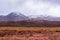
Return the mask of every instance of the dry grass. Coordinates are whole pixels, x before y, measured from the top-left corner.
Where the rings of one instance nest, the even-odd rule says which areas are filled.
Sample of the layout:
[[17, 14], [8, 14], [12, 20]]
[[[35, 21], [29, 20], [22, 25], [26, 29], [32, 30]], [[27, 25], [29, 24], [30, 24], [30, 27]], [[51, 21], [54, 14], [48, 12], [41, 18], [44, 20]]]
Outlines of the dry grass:
[[[60, 32], [55, 32], [55, 31], [60, 31], [60, 27], [0, 27], [0, 30], [17, 30], [17, 31], [22, 31], [23, 30], [24, 31], [30, 30], [31, 31], [31, 33], [25, 35], [11, 35], [11, 36], [0, 37], [0, 40], [60, 40]], [[40, 31], [41, 29], [42, 33], [33, 33], [33, 31]], [[52, 33], [54, 34], [51, 34], [51, 31], [53, 31]], [[30, 36], [32, 32], [32, 36]], [[47, 32], [45, 31], [44, 30], [47, 30]], [[48, 32], [48, 31], [50, 31]], [[43, 30], [43, 31], [42, 30]], [[3, 32], [4, 32], [4, 31]], [[24, 33], [25, 34], [25, 33]]]
[[20, 30], [18, 31], [23, 30], [30, 30], [34, 31], [39, 30], [47, 30], [56, 31], [60, 31], [60, 27], [0, 27], [0, 30]]

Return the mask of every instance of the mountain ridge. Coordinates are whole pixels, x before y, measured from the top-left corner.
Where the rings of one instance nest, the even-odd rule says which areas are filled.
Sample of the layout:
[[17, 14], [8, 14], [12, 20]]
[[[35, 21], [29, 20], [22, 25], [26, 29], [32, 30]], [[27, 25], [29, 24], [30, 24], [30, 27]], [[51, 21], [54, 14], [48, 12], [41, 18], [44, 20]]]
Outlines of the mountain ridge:
[[5, 17], [4, 15], [0, 15], [0, 20], [19, 20], [23, 19], [23, 20], [27, 19], [31, 19], [31, 20], [33, 19], [36, 20], [34, 19], [38, 20], [42, 20], [55, 21], [60, 21], [60, 17], [48, 16], [50, 15], [46, 16], [41, 15], [37, 16], [36, 15], [34, 16], [35, 15], [30, 16], [26, 16], [19, 12], [12, 12], [7, 15]]
[[16, 20], [21, 19], [28, 18], [28, 17], [18, 12], [12, 12], [7, 15], [6, 16], [2, 15], [0, 16], [0, 20], [14, 20], [15, 19]]

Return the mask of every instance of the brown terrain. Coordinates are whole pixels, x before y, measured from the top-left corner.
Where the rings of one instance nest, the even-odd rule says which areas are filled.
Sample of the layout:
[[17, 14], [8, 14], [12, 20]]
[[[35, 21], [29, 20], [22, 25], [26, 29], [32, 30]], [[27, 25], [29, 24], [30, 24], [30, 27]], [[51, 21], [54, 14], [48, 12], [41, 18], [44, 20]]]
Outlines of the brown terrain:
[[60, 27], [60, 21], [54, 21], [42, 20], [22, 20], [18, 21], [0, 21], [0, 28], [1, 26], [4, 27], [9, 27], [7, 26], [13, 27], [11, 26], [16, 27], [14, 26], [23, 27], [53, 27], [51, 26], [56, 27], [56, 26]]
[[60, 40], [60, 28], [57, 27], [53, 28], [55, 27], [50, 28], [52, 27], [49, 28], [45, 27], [46, 28], [42, 27], [41, 28], [39, 27], [28, 27], [30, 28], [26, 27], [3, 27], [5, 28], [1, 27], [0, 28], [0, 40]]
[[6, 21], [0, 21], [0, 40], [60, 40], [60, 21], [54, 21], [40, 20], [24, 20], [16, 21], [18, 20], [13, 21], [9, 20], [9, 21], [4, 20]]

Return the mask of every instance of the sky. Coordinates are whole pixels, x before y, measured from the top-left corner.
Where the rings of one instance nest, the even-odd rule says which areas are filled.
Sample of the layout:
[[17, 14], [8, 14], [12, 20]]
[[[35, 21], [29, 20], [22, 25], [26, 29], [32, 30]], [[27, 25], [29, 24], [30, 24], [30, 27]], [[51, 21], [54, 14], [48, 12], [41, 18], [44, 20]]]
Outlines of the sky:
[[60, 17], [60, 0], [0, 0], [0, 15], [6, 15], [12, 12], [19, 12], [23, 14], [28, 16], [33, 15], [48, 15]]

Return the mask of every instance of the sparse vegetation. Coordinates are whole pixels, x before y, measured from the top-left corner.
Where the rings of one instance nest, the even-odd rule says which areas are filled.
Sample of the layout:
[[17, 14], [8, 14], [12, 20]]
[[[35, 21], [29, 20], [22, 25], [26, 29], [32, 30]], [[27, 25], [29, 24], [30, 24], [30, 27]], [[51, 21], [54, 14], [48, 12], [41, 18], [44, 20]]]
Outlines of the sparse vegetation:
[[[0, 30], [0, 40], [60, 40], [59, 36], [60, 38], [60, 32], [56, 30], [57, 31], [47, 30], [43, 30], [45, 29], [39, 30], [35, 29], [37, 30], [26, 30], [28, 29], [24, 30], [12, 30], [14, 29], [8, 30], [10, 29], [6, 30], [7, 29], [3, 30]], [[0, 29], [1, 29], [1, 28], [0, 27]], [[3, 27], [3, 29], [4, 29], [4, 28]], [[50, 29], [51, 29], [51, 28], [50, 27]]]
[[11, 26], [16, 27], [14, 26], [22, 27], [26, 26], [24, 27], [32, 27], [30, 26], [35, 27], [53, 27], [51, 26], [55, 27], [58, 26], [59, 28], [60, 24], [60, 21], [53, 21], [41, 20], [36, 21], [38, 20], [35, 21], [33, 20], [22, 20], [18, 21], [0, 21], [0, 28], [2, 26], [6, 26], [6, 27], [10, 26], [11, 28]]

